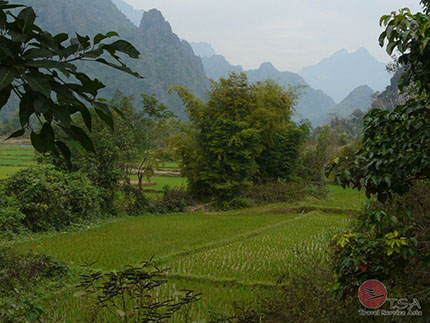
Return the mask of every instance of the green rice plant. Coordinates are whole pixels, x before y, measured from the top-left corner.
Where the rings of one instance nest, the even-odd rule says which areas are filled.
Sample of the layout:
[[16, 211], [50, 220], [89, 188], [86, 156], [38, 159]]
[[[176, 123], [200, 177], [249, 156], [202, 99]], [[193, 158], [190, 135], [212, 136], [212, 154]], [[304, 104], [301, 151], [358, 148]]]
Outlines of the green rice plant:
[[297, 258], [304, 254], [327, 262], [327, 256], [325, 252], [327, 247], [326, 232], [333, 229], [346, 225], [347, 219], [344, 215], [332, 215], [313, 212], [297, 217], [292, 217], [279, 226], [269, 228], [254, 237], [237, 241], [233, 243], [199, 253], [192, 254], [169, 263], [170, 273], [175, 274], [196, 276], [207, 275], [214, 279], [230, 278], [245, 283], [274, 283], [283, 272], [289, 271], [299, 271], [303, 269], [298, 266]]

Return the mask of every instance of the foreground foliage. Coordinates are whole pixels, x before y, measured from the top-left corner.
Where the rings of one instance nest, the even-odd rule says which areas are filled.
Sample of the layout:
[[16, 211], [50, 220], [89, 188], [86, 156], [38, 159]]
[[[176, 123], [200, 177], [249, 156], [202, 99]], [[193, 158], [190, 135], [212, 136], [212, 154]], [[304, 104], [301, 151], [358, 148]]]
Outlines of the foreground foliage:
[[187, 322], [189, 318], [188, 313], [190, 307], [193, 303], [198, 301], [200, 294], [196, 294], [190, 290], [183, 291], [181, 296], [176, 295], [176, 299], [162, 299], [155, 293], [159, 291], [161, 286], [167, 283], [164, 275], [165, 271], [157, 267], [151, 259], [139, 266], [129, 266], [125, 269], [117, 272], [112, 272], [104, 274], [101, 272], [95, 272], [90, 269], [89, 272], [81, 275], [81, 282], [79, 286], [85, 290], [74, 295], [87, 298], [94, 306], [91, 310], [92, 314], [92, 322], [100, 320], [102, 322], [107, 315], [115, 319], [116, 322], [167, 322], [176, 312], [183, 311], [183, 322]]
[[39, 321], [45, 313], [46, 309], [41, 304], [39, 293], [43, 285], [49, 282], [53, 288], [55, 284], [62, 285], [58, 281], [68, 273], [67, 267], [53, 260], [49, 257], [28, 252], [24, 254], [17, 254], [16, 251], [9, 248], [0, 248], [0, 321], [7, 323], [12, 322], [30, 322]]
[[[102, 100], [97, 99], [97, 92], [104, 87], [103, 83], [80, 72], [74, 63], [78, 61], [87, 61], [100, 63], [131, 74], [137, 77], [142, 77], [122, 63], [120, 53], [125, 54], [132, 58], [139, 58], [139, 52], [129, 43], [121, 39], [106, 44], [104, 40], [119, 36], [114, 31], [106, 34], [97, 34], [92, 40], [87, 36], [76, 35], [76, 37], [69, 40], [69, 36], [63, 33], [54, 36], [35, 25], [36, 15], [33, 8], [12, 4], [7, 1], [0, 1], [0, 105], [0, 109], [7, 103], [12, 94], [19, 99], [19, 119], [21, 128], [13, 133], [11, 137], [22, 136], [28, 129], [31, 133], [31, 141], [36, 150], [42, 153], [49, 152], [57, 155], [62, 154], [66, 161], [70, 162], [70, 151], [69, 146], [78, 143], [88, 150], [95, 151], [92, 142], [81, 127], [77, 127], [72, 121], [71, 116], [78, 113], [84, 118], [86, 128], [91, 132], [92, 120], [90, 110], [94, 109], [97, 116], [113, 128], [111, 108]], [[57, 125], [66, 136], [69, 142], [57, 140], [52, 124]], [[40, 132], [33, 129], [30, 120], [32, 116], [39, 122]], [[10, 9], [24, 8], [15, 15]]]
[[425, 309], [430, 303], [430, 249], [428, 249], [430, 220], [429, 216], [430, 142], [430, 81], [428, 71], [430, 60], [430, 3], [423, 0], [424, 13], [412, 14], [407, 8], [380, 18], [386, 29], [380, 36], [381, 47], [388, 40], [387, 51], [390, 55], [396, 48], [400, 53], [399, 61], [404, 69], [399, 87], [407, 97], [406, 103], [398, 106], [391, 112], [377, 109], [370, 111], [365, 117], [365, 125], [362, 146], [354, 153], [349, 153], [334, 161], [327, 171], [334, 171], [338, 182], [345, 187], [350, 185], [359, 189], [364, 188], [368, 197], [376, 195], [379, 202], [370, 199], [362, 215], [356, 220], [348, 231], [341, 232], [333, 238], [333, 265], [336, 272], [334, 290], [336, 294], [354, 293], [360, 284], [369, 278], [379, 278], [389, 286], [399, 288], [400, 292], [412, 297], [419, 297]]

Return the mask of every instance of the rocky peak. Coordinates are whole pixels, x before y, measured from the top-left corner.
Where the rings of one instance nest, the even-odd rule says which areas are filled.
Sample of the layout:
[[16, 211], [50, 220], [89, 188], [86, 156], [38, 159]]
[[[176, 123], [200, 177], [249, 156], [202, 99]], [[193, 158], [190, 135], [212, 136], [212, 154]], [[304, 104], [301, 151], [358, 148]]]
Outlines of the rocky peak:
[[271, 62], [266, 62], [262, 64], [261, 64], [258, 70], [262, 73], [266, 75], [271, 75], [275, 74], [279, 72], [273, 65]]
[[152, 9], [144, 13], [140, 25], [140, 29], [147, 33], [153, 33], [159, 35], [172, 35], [172, 29], [169, 23], [165, 19], [160, 11], [156, 9]]

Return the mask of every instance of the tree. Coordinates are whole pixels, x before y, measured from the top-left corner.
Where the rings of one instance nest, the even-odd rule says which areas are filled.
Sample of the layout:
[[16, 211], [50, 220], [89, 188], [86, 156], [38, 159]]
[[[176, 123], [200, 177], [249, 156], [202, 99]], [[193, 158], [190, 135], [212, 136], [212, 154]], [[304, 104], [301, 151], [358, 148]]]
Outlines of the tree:
[[317, 138], [310, 140], [301, 152], [300, 165], [298, 175], [306, 182], [317, 184], [324, 184], [324, 168], [327, 164], [335, 152], [337, 146], [339, 146], [339, 135], [331, 129], [330, 126], [325, 126], [319, 129], [315, 129], [318, 134]]
[[405, 68], [399, 83], [399, 89], [408, 93], [408, 100], [403, 104], [398, 106], [392, 111], [373, 109], [365, 116], [364, 125], [363, 148], [357, 152], [354, 159], [341, 159], [332, 164], [328, 171], [335, 171], [342, 168], [342, 172], [336, 173], [337, 181], [344, 186], [351, 185], [360, 189], [365, 188], [368, 197], [376, 193], [380, 201], [384, 201], [394, 193], [403, 194], [407, 192], [415, 180], [430, 178], [430, 77], [428, 72], [430, 68], [430, 26], [429, 3], [424, 1], [425, 13], [411, 14], [410, 10], [406, 8], [382, 17], [380, 22], [386, 26], [386, 30], [380, 35], [380, 43], [382, 47], [386, 38], [388, 40], [387, 53], [391, 55], [396, 48], [400, 54], [398, 61]]
[[[110, 43], [104, 43], [106, 39], [119, 36], [114, 31], [103, 35], [98, 33], [92, 40], [87, 36], [76, 34], [76, 38], [69, 39], [68, 34], [59, 34], [54, 36], [35, 25], [36, 15], [33, 8], [12, 4], [7, 1], [0, 1], [0, 110], [13, 94], [19, 99], [19, 116], [21, 128], [13, 133], [10, 137], [22, 136], [27, 130], [31, 132], [31, 143], [39, 153], [50, 152], [57, 155], [61, 153], [68, 162], [70, 162], [70, 147], [75, 141], [91, 152], [95, 150], [90, 139], [83, 129], [74, 124], [71, 116], [78, 113], [82, 116], [86, 127], [90, 132], [92, 128], [92, 111], [113, 129], [113, 121], [111, 109], [105, 101], [97, 98], [97, 92], [105, 86], [101, 82], [80, 72], [74, 63], [80, 61], [97, 62], [139, 77], [140, 75], [130, 70], [121, 60], [119, 53], [125, 54], [132, 58], [139, 58], [139, 52], [129, 43], [120, 39]], [[57, 125], [70, 141], [57, 140], [52, 125]], [[39, 132], [31, 126], [30, 120], [33, 115], [41, 123]], [[24, 8], [17, 14], [9, 9]]]
[[350, 230], [335, 235], [333, 239], [333, 262], [336, 275], [335, 291], [339, 291], [358, 288], [359, 284], [369, 278], [384, 280], [391, 285], [401, 285], [407, 292], [421, 293], [424, 308], [429, 308], [429, 267], [430, 255], [428, 247], [430, 218], [429, 219], [430, 139], [430, 77], [428, 73], [430, 65], [430, 1], [420, 1], [424, 6], [424, 13], [413, 14], [406, 8], [381, 18], [381, 22], [386, 28], [380, 37], [381, 47], [387, 39], [387, 52], [391, 55], [395, 49], [400, 53], [398, 60], [404, 70], [399, 83], [399, 88], [405, 95], [407, 99], [405, 103], [397, 106], [391, 111], [373, 109], [364, 117], [364, 133], [361, 148], [353, 154], [336, 159], [328, 168], [328, 172], [334, 172], [339, 183], [345, 187], [350, 185], [359, 189], [364, 188], [368, 197], [374, 195], [378, 197], [379, 203], [374, 199], [368, 199], [364, 212], [354, 221]]
[[163, 141], [166, 137], [166, 126], [168, 125], [168, 121], [174, 118], [174, 114], [168, 110], [167, 106], [158, 102], [155, 95], [142, 94], [142, 100], [143, 108], [142, 112], [137, 115], [137, 119], [138, 123], [135, 127], [136, 133], [136, 144], [138, 152], [136, 168], [138, 179], [138, 186], [140, 191], [143, 191], [143, 178], [145, 175], [149, 183], [157, 165], [158, 157], [160, 157], [160, 147], [167, 144]]
[[[290, 120], [293, 109], [295, 94], [294, 90], [286, 90], [272, 81], [258, 82], [254, 84], [250, 84], [245, 74], [239, 74], [231, 73], [229, 78], [222, 78], [217, 82], [212, 82], [212, 88], [209, 94], [209, 101], [205, 103], [197, 99], [186, 89], [179, 87], [173, 88], [179, 95], [185, 104], [190, 121], [190, 125], [181, 138], [178, 149], [182, 162], [181, 166], [182, 172], [188, 179], [191, 192], [200, 197], [214, 198], [220, 200], [227, 200], [239, 195], [262, 176], [274, 179], [283, 178], [287, 179], [291, 174], [298, 156], [295, 152], [297, 144], [301, 141], [295, 137], [300, 137], [302, 133]], [[273, 173], [266, 155], [275, 144], [280, 149], [271, 155], [272, 163], [283, 164], [284, 168], [278, 169]]]

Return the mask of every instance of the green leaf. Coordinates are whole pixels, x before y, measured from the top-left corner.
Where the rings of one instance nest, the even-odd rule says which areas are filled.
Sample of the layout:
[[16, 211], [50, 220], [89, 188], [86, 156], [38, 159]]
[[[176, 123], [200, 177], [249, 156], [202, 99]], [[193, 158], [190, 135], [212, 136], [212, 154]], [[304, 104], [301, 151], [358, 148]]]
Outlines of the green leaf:
[[13, 138], [19, 137], [24, 135], [25, 133], [25, 129], [20, 129], [16, 131], [9, 136], [6, 140]]
[[1, 1], [0, 4], [0, 9], [2, 10], [9, 9], [13, 9], [21, 7], [25, 7], [25, 5], [20, 5], [10, 4], [9, 6], [8, 1]]
[[76, 71], [76, 66], [72, 64], [62, 62], [58, 62], [51, 60], [46, 60], [42, 59], [44, 60], [36, 60], [28, 62], [24, 65], [28, 66], [33, 67], [50, 69], [53, 68], [58, 69], [62, 71], [66, 71], [68, 69], [72, 71]]
[[70, 170], [72, 169], [71, 157], [71, 153], [69, 148], [68, 147], [64, 142], [60, 141], [56, 141], [55, 144], [58, 149], [59, 149], [65, 160], [67, 168]]
[[69, 113], [66, 107], [57, 105], [55, 105], [52, 107], [52, 111], [54, 116], [56, 120], [60, 122], [63, 126], [68, 127], [71, 123], [72, 121]]
[[378, 40], [380, 47], [383, 47], [384, 46], [385, 36], [386, 38], [386, 33], [385, 31], [381, 33]]
[[114, 130], [114, 123], [112, 113], [108, 105], [100, 102], [95, 102], [94, 105], [95, 111], [100, 118], [101, 119], [109, 126], [112, 131]]
[[134, 58], [139, 58], [140, 54], [140, 53], [133, 45], [128, 42], [124, 40], [118, 40], [113, 43], [109, 44], [104, 44], [99, 47], [109, 51], [112, 50], [121, 52], [128, 55], [129, 57]]
[[67, 40], [68, 40], [69, 37], [67, 33], [62, 33], [55, 35], [54, 38], [55, 41], [61, 44], [63, 42]]
[[100, 49], [97, 49], [90, 51], [87, 52], [82, 56], [92, 58], [96, 58], [102, 55], [103, 55], [103, 50], [99, 48]]
[[388, 186], [389, 187], [391, 187], [391, 177], [389, 176], [385, 176], [384, 179]]
[[7, 22], [7, 17], [4, 11], [0, 11], [0, 30], [2, 30], [5, 28], [6, 20]]
[[98, 91], [103, 88], [105, 87], [105, 85], [97, 79], [91, 80], [86, 74], [82, 73], [74, 73], [75, 77], [81, 82], [85, 89], [86, 93], [88, 93], [94, 96], [95, 97], [96, 96]]
[[8, 69], [0, 67], [0, 90], [2, 90], [11, 84], [15, 78], [19, 77], [19, 74], [12, 69]]
[[27, 73], [24, 77], [27, 81], [32, 90], [40, 93], [44, 95], [49, 98], [50, 98], [51, 91], [51, 87], [49, 81], [40, 73], [38, 74], [32, 73], [28, 74]]
[[73, 44], [72, 42], [72, 44], [65, 48], [59, 51], [59, 54], [61, 58], [66, 58], [77, 53], [79, 49], [79, 44]]
[[92, 142], [90, 138], [84, 130], [80, 128], [75, 126], [71, 126], [69, 129], [72, 135], [72, 138], [79, 142], [86, 150], [93, 152], [95, 152], [95, 150]]
[[76, 34], [79, 44], [83, 47], [81, 48], [86, 49], [90, 47], [90, 40], [89, 36], [82, 36], [76, 33]]
[[49, 58], [54, 56], [55, 54], [52, 50], [45, 48], [32, 48], [23, 53], [23, 57], [27, 59], [44, 58]]
[[40, 44], [37, 44], [51, 49], [58, 53], [59, 49], [58, 44], [57, 42], [54, 38], [49, 32], [43, 31], [37, 36], [37, 40], [38, 40]]
[[0, 112], [2, 108], [2, 107], [7, 104], [8, 101], [10, 97], [11, 91], [12, 93], [12, 88], [13, 87], [9, 86], [0, 91]]
[[103, 64], [111, 67], [118, 70], [125, 72], [134, 76], [137, 78], [143, 79], [143, 77], [138, 73], [133, 71], [125, 65], [117, 65], [113, 63], [109, 62], [102, 58], [97, 58], [96, 61]]
[[0, 52], [1, 52], [7, 56], [15, 60], [19, 59], [18, 58], [19, 53], [21, 53], [21, 48], [19, 44], [3, 36], [0, 36]]
[[32, 131], [31, 134], [30, 139], [31, 137], [31, 142], [34, 148], [40, 153], [45, 153], [47, 152], [47, 148], [46, 141], [39, 135]]
[[109, 38], [118, 36], [119, 38], [119, 34], [113, 31], [106, 33], [105, 35], [101, 34], [97, 34], [94, 38], [94, 45], [100, 44], [99, 43], [103, 40]]
[[20, 102], [19, 115], [20, 123], [23, 128], [27, 126], [29, 122], [30, 116], [34, 113], [34, 109], [33, 102], [36, 96], [33, 92], [29, 92], [25, 93]]
[[88, 109], [87, 107], [83, 106], [79, 106], [79, 110], [83, 119], [84, 122], [87, 128], [91, 133], [92, 130], [92, 119], [91, 114]]
[[32, 7], [27, 7], [21, 11], [18, 15], [18, 19], [20, 19], [24, 21], [24, 24], [22, 30], [24, 31], [28, 30], [30, 26], [34, 24], [36, 17], [36, 15]]
[[49, 107], [50, 103], [45, 96], [41, 95], [36, 95], [34, 100], [33, 103], [35, 113], [39, 115], [43, 113], [46, 113], [49, 109]]
[[394, 50], [397, 45], [397, 42], [389, 42], [386, 49], [386, 52], [390, 55], [392, 54]]

